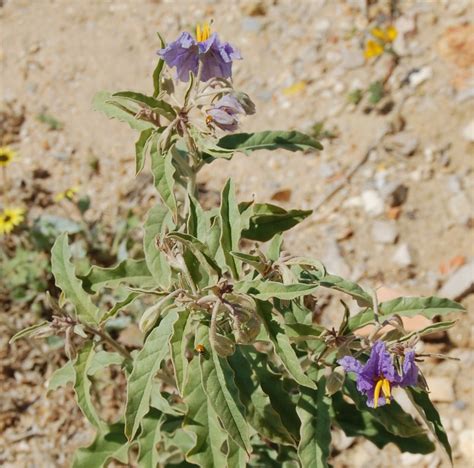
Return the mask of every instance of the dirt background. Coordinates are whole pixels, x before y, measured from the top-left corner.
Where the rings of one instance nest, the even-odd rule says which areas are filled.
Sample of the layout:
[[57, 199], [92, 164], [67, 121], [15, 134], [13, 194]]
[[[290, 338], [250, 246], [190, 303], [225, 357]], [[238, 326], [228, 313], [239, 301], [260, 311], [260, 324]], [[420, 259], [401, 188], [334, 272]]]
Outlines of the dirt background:
[[[227, 177], [234, 177], [240, 200], [274, 201], [286, 208], [317, 209], [311, 217], [287, 234], [284, 246], [294, 254], [314, 255], [325, 262], [329, 270], [378, 289], [385, 299], [398, 293], [422, 295], [445, 294], [471, 309], [450, 332], [418, 345], [420, 350], [447, 354], [461, 361], [430, 359], [422, 365], [454, 448], [455, 466], [472, 466], [474, 455], [473, 390], [473, 233], [474, 49], [473, 4], [468, 0], [374, 1], [367, 7], [364, 0], [182, 1], [0, 0], [1, 107], [21, 119], [12, 145], [21, 157], [11, 170], [10, 196], [19, 201], [34, 170], [46, 169], [51, 176], [37, 183], [55, 193], [77, 184], [94, 201], [89, 216], [105, 218], [112, 226], [118, 222], [117, 214], [127, 195], [145, 180], [134, 180], [134, 133], [125, 125], [92, 111], [91, 99], [98, 90], [151, 92], [151, 74], [156, 63], [157, 29], [170, 41], [182, 30], [194, 30], [194, 23], [214, 18], [213, 30], [239, 48], [244, 59], [234, 65], [234, 83], [254, 98], [258, 112], [241, 123], [244, 130], [287, 129], [310, 131], [317, 122], [325, 122], [324, 150], [318, 154], [267, 152], [217, 162], [200, 173], [200, 181], [210, 197], [217, 195]], [[0, 465], [14, 467], [66, 467], [73, 449], [88, 442], [90, 434], [67, 389], [46, 397], [46, 380], [63, 359], [60, 352], [51, 352], [43, 342], [24, 341], [8, 346], [8, 339], [18, 328], [33, 320], [25, 309], [11, 304], [3, 307], [0, 336]], [[335, 434], [334, 467], [450, 466], [441, 450], [427, 456], [401, 454], [391, 445], [379, 452], [372, 443]], [[401, 59], [392, 70], [389, 55], [365, 62], [362, 51], [371, 25], [393, 23], [400, 33], [394, 46]], [[386, 95], [374, 106], [365, 92], [357, 106], [347, 96], [356, 89], [365, 90], [375, 80], [385, 80]], [[36, 119], [42, 111], [54, 116], [63, 124], [62, 130], [52, 131]], [[66, 208], [57, 204], [45, 208], [29, 206], [29, 220], [43, 211], [64, 215]], [[330, 295], [320, 321], [330, 324], [335, 319]], [[344, 178], [359, 161], [363, 161], [349, 181]], [[91, 169], [91, 160], [99, 161], [99, 171]], [[341, 189], [321, 204], [339, 184]]]

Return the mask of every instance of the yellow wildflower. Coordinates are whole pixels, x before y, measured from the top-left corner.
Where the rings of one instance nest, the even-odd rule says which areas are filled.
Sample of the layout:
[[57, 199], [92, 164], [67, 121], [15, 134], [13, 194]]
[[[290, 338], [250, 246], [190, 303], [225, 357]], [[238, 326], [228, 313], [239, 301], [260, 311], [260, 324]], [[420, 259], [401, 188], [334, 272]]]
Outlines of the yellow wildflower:
[[16, 157], [16, 152], [11, 149], [8, 147], [0, 147], [0, 167], [9, 165]]
[[384, 52], [384, 48], [379, 42], [372, 40], [368, 40], [366, 46], [364, 53], [365, 58], [368, 59], [379, 56], [380, 55]]
[[380, 28], [376, 27], [371, 30], [371, 34], [376, 38], [385, 43], [390, 43], [394, 41], [396, 39], [397, 35], [397, 31], [395, 27], [394, 26], [390, 26], [385, 29]]
[[64, 199], [73, 200], [74, 196], [78, 193], [79, 189], [79, 187], [77, 186], [73, 186], [66, 190], [57, 194], [54, 198], [56, 202], [60, 202]]
[[25, 211], [23, 208], [16, 208], [8, 207], [3, 209], [0, 213], [0, 235], [9, 234], [14, 228], [22, 223], [24, 219], [24, 215]]

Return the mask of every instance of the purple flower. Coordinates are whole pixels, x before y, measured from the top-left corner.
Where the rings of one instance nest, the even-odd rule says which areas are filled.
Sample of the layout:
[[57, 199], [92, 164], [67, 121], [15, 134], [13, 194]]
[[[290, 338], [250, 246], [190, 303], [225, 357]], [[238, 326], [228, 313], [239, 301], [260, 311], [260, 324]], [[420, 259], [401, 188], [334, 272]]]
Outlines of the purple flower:
[[236, 96], [231, 94], [227, 94], [214, 103], [212, 107], [206, 111], [208, 115], [206, 121], [208, 124], [212, 123], [223, 130], [229, 131], [233, 131], [237, 129], [239, 121], [237, 115], [246, 113]]
[[189, 81], [189, 73], [192, 72], [197, 77], [200, 61], [202, 65], [200, 80], [205, 82], [212, 78], [230, 78], [232, 75], [232, 60], [241, 59], [240, 52], [226, 42], [221, 43], [216, 33], [210, 34], [210, 29], [208, 25], [203, 25], [202, 31], [199, 25], [196, 29], [196, 41], [188, 32], [183, 32], [176, 41], [172, 42], [166, 47], [158, 51], [158, 55], [160, 55], [169, 67], [176, 67], [178, 79], [185, 82]]
[[392, 399], [391, 388], [398, 386], [403, 387], [416, 385], [418, 377], [418, 369], [414, 361], [415, 357], [414, 351], [407, 351], [404, 356], [401, 376], [396, 370], [391, 357], [386, 348], [385, 343], [381, 341], [377, 341], [372, 348], [369, 359], [364, 365], [352, 356], [345, 356], [337, 362], [348, 372], [354, 372], [357, 376], [356, 384], [358, 391], [367, 396], [367, 406], [376, 408], [390, 403]]

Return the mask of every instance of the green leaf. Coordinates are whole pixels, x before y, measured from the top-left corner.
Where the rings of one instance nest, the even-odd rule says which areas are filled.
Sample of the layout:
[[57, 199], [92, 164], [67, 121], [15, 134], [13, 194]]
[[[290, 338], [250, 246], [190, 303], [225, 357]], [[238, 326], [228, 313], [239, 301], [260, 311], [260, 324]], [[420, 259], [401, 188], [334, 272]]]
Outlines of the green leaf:
[[[244, 416], [244, 408], [239, 398], [239, 393], [234, 381], [234, 374], [227, 360], [220, 357], [212, 351], [207, 334], [208, 332], [207, 328], [201, 327], [198, 332], [197, 342], [203, 344], [207, 353], [199, 355], [201, 371], [202, 384], [207, 395], [210, 403], [219, 416], [224, 428], [232, 439], [243, 449], [250, 454], [251, 448], [248, 431], [247, 423]], [[188, 376], [192, 373], [188, 371]]]
[[[379, 312], [380, 318], [385, 318], [395, 314], [402, 316], [411, 317], [417, 315], [421, 315], [428, 318], [433, 318], [438, 315], [443, 315], [455, 312], [464, 312], [465, 310], [461, 304], [447, 299], [435, 297], [401, 297], [386, 302], [382, 302], [379, 306]], [[360, 328], [373, 321], [374, 317], [373, 311], [370, 309], [361, 312], [350, 319], [348, 325], [350, 331]]]
[[282, 325], [275, 320], [272, 313], [272, 305], [267, 302], [257, 301], [257, 311], [274, 346], [275, 352], [292, 378], [300, 385], [314, 389], [316, 386], [312, 380], [304, 373], [298, 358]]
[[[153, 79], [153, 85], [154, 89], [153, 96], [155, 98], [160, 94], [161, 82], [161, 74], [165, 63], [163, 59], [160, 57], [152, 75]], [[163, 38], [160, 33], [157, 32], [158, 37], [160, 41], [160, 47], [161, 49], [165, 48], [165, 42]]]
[[253, 280], [251, 281], [240, 281], [235, 283], [234, 288], [236, 292], [248, 293], [257, 299], [266, 300], [273, 298], [291, 300], [303, 296], [309, 295], [317, 289], [316, 285], [300, 284], [301, 283], [287, 285], [282, 283], [270, 281]]
[[458, 321], [447, 321], [445, 322], [440, 322], [434, 323], [420, 330], [409, 333], [398, 339], [397, 341], [401, 342], [405, 342], [416, 336], [416, 337], [420, 337], [447, 330], [453, 327]]
[[177, 220], [177, 205], [174, 188], [175, 182], [174, 177], [175, 169], [172, 162], [172, 153], [168, 152], [164, 155], [159, 152], [156, 140], [153, 140], [151, 148], [152, 168], [152, 172], [154, 179], [154, 184], [163, 202], [169, 209], [173, 215], [173, 219]]
[[[242, 237], [247, 239], [265, 242], [271, 239], [276, 235], [290, 229], [308, 217], [313, 212], [310, 210], [293, 210], [287, 211], [275, 205], [269, 204], [254, 204], [252, 213], [250, 217], [248, 229], [242, 230]], [[244, 208], [244, 204], [240, 204], [239, 206], [241, 213]]]
[[268, 245], [267, 254], [268, 259], [274, 262], [278, 260], [280, 256], [281, 251], [283, 242], [283, 236], [279, 233], [280, 234], [275, 234]]
[[131, 292], [122, 300], [120, 300], [114, 304], [114, 306], [103, 315], [100, 322], [102, 324], [108, 320], [116, 316], [118, 312], [131, 303], [142, 294], [139, 292]]
[[163, 416], [161, 412], [153, 408], [151, 408], [148, 414], [143, 419], [141, 425], [142, 429], [138, 438], [139, 455], [138, 456], [138, 468], [150, 468], [158, 466], [159, 456], [157, 445], [161, 438], [161, 426], [163, 422]]
[[317, 389], [301, 388], [301, 395], [296, 410], [301, 420], [300, 438], [300, 442], [298, 446], [298, 456], [301, 462], [302, 468], [316, 468], [328, 466], [327, 460], [330, 454], [331, 432], [331, 421], [329, 413], [330, 404], [331, 400], [325, 394], [325, 378], [322, 371], [317, 380]]
[[190, 311], [187, 308], [179, 313], [179, 316], [173, 327], [173, 332], [170, 339], [170, 352], [177, 388], [180, 394], [183, 394], [184, 381], [187, 374], [188, 361], [186, 358], [186, 347], [187, 343], [186, 338], [190, 316]]
[[36, 335], [39, 332], [44, 329], [45, 329], [49, 328], [50, 324], [51, 323], [47, 321], [43, 321], [36, 324], [34, 324], [18, 332], [8, 340], [10, 345], [19, 339], [28, 337]]
[[124, 357], [117, 353], [104, 351], [98, 351], [93, 357], [87, 370], [87, 375], [94, 376], [98, 372], [111, 365], [117, 365], [121, 366], [124, 361]]
[[107, 428], [108, 432], [104, 433], [98, 433], [92, 444], [88, 447], [78, 449], [75, 453], [73, 463], [73, 468], [100, 468], [106, 466], [110, 460], [114, 459], [124, 464], [128, 464], [128, 455], [129, 445], [123, 431], [123, 424], [114, 424]]
[[95, 356], [94, 343], [91, 341], [86, 341], [83, 346], [78, 352], [74, 366], [76, 377], [74, 387], [77, 399], [77, 402], [82, 412], [92, 425], [93, 425], [100, 431], [104, 431], [105, 423], [101, 421], [92, 402], [90, 391], [91, 391], [91, 382], [88, 376], [88, 372]]
[[125, 432], [129, 440], [133, 439], [143, 418], [148, 412], [150, 405], [150, 398], [154, 376], [159, 369], [162, 362], [167, 356], [169, 351], [167, 344], [171, 334], [173, 325], [178, 317], [178, 311], [172, 310], [162, 319], [160, 323], [147, 337], [143, 347], [136, 356], [134, 362], [132, 371], [128, 381], [127, 392], [127, 402], [125, 412]]
[[76, 375], [73, 361], [68, 361], [62, 368], [56, 369], [49, 379], [48, 388], [48, 393], [57, 389], [65, 386], [70, 383], [75, 384]]
[[199, 369], [199, 361], [196, 356], [189, 364], [189, 371], [184, 389], [183, 397], [188, 409], [183, 424], [184, 430], [190, 433], [194, 439], [194, 443], [192, 447], [186, 454], [186, 460], [191, 463], [195, 463], [202, 467], [223, 467], [225, 464], [225, 456], [221, 449], [226, 437], [225, 433], [221, 428], [215, 411], [210, 403], [201, 383], [201, 377]]
[[229, 253], [237, 259], [251, 266], [261, 274], [264, 273], [267, 266], [263, 263], [262, 258], [258, 256], [233, 251]]
[[389, 443], [393, 443], [403, 452], [427, 454], [432, 452], [436, 449], [434, 445], [425, 434], [409, 437], [401, 437], [393, 434], [386, 430], [368, 410], [359, 410], [356, 406], [345, 401], [341, 393], [332, 394], [332, 404], [335, 422], [339, 425], [346, 435], [350, 437], [361, 436], [374, 443], [380, 450]]
[[136, 113], [129, 110], [113, 100], [111, 93], [101, 91], [95, 95], [92, 102], [93, 109], [102, 112], [108, 117], [112, 119], [116, 119], [129, 124], [130, 128], [140, 131], [152, 128], [156, 128], [154, 124], [145, 120], [140, 120], [135, 117]]
[[296, 408], [287, 390], [283, 386], [283, 379], [281, 375], [276, 374], [269, 369], [267, 356], [255, 350], [253, 346], [240, 345], [239, 349], [250, 364], [264, 392], [269, 396], [272, 407], [278, 414], [284, 425], [292, 435], [294, 439], [299, 439], [300, 421], [296, 412]]
[[71, 261], [71, 252], [68, 243], [68, 239], [67, 232], [59, 236], [53, 246], [51, 252], [52, 272], [55, 278], [55, 283], [62, 291], [66, 299], [70, 301], [75, 308], [77, 318], [83, 323], [92, 324], [97, 324], [100, 312], [98, 308], [93, 303], [90, 297], [84, 290], [81, 281], [75, 276], [75, 268]]
[[245, 451], [229, 437], [227, 441], [228, 446], [228, 450], [226, 464], [226, 468], [246, 468], [247, 464], [247, 456]]
[[136, 175], [138, 175], [142, 170], [144, 166], [146, 158], [147, 150], [149, 145], [150, 139], [153, 134], [153, 129], [149, 128], [150, 129], [143, 130], [140, 134], [139, 138], [135, 144], [136, 156]]
[[418, 411], [427, 424], [430, 430], [443, 447], [448, 455], [452, 463], [452, 450], [445, 430], [441, 421], [440, 415], [432, 403], [427, 393], [418, 388], [408, 387], [406, 390]]
[[209, 212], [205, 212], [202, 208], [198, 201], [192, 196], [188, 194], [189, 204], [189, 210], [187, 222], [187, 233], [191, 235], [199, 240], [204, 243], [206, 243], [208, 236], [210, 228], [210, 221]]
[[219, 213], [221, 229], [220, 245], [227, 265], [233, 277], [238, 278], [240, 270], [240, 262], [236, 262], [235, 258], [231, 255], [231, 251], [237, 250], [239, 244], [241, 229], [239, 208], [236, 200], [234, 183], [229, 178], [221, 194], [221, 204]]
[[366, 397], [359, 393], [356, 387], [353, 379], [346, 376], [345, 387], [344, 387], [359, 411], [367, 411], [373, 416], [391, 433], [401, 437], [413, 437], [425, 434], [423, 429], [409, 414], [404, 412], [400, 406], [396, 401], [392, 401], [390, 405], [385, 405], [376, 409], [368, 407], [366, 403]]
[[217, 148], [227, 150], [240, 151], [248, 154], [252, 151], [264, 149], [270, 150], [283, 149], [290, 151], [317, 150], [323, 149], [322, 145], [317, 141], [309, 136], [297, 131], [263, 131], [255, 133], [240, 133], [223, 136], [217, 143]]
[[148, 107], [153, 111], [163, 116], [169, 120], [173, 120], [176, 116], [176, 112], [171, 105], [166, 102], [167, 101], [157, 99], [153, 97], [144, 95], [144, 94], [138, 92], [128, 91], [121, 92], [113, 93], [112, 97], [118, 97], [128, 99], [132, 101]]
[[171, 285], [171, 268], [164, 253], [160, 251], [157, 245], [157, 238], [162, 238], [169, 229], [174, 229], [174, 224], [172, 221], [172, 216], [168, 209], [162, 205], [157, 205], [149, 211], [144, 227], [144, 248], [146, 264], [153, 277], [160, 287], [167, 291]]
[[235, 378], [235, 383], [239, 390], [240, 398], [246, 409], [246, 418], [249, 423], [261, 436], [270, 440], [275, 443], [287, 445], [294, 445], [295, 441], [283, 424], [278, 413], [272, 407], [270, 399], [267, 394], [263, 391], [249, 363], [239, 349], [241, 347], [237, 347], [235, 353], [228, 358], [234, 372]]
[[125, 283], [135, 286], [147, 287], [145, 285], [151, 285], [151, 275], [145, 260], [141, 260], [125, 259], [116, 266], [109, 268], [94, 266], [90, 269], [86, 275], [80, 277], [83, 283], [84, 289], [91, 293], [98, 292], [101, 288], [106, 287], [113, 288], [120, 284]]

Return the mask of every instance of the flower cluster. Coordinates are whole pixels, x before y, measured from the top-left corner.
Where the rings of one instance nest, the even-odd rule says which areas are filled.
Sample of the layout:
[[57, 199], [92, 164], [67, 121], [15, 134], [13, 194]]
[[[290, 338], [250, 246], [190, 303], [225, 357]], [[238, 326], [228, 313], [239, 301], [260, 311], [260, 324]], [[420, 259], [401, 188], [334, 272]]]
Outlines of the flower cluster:
[[369, 359], [364, 365], [352, 356], [345, 356], [337, 362], [348, 372], [352, 372], [356, 374], [357, 378], [356, 382], [358, 391], [367, 396], [367, 406], [376, 408], [390, 403], [392, 399], [392, 394], [391, 389], [398, 386], [401, 387], [413, 386], [417, 384], [418, 376], [418, 369], [415, 363], [415, 354], [413, 350], [410, 350], [405, 353], [400, 375], [394, 366], [391, 354], [387, 351], [385, 343], [381, 341], [377, 341], [372, 348]]
[[390, 26], [385, 29], [380, 28], [376, 27], [371, 30], [371, 34], [374, 39], [369, 39], [366, 44], [366, 47], [364, 53], [365, 58], [368, 59], [379, 56], [386, 50], [387, 46], [391, 44], [397, 37], [397, 31], [394, 26]]
[[240, 52], [227, 42], [221, 42], [216, 33], [211, 34], [209, 25], [205, 24], [202, 28], [198, 25], [196, 29], [196, 40], [187, 32], [182, 32], [178, 39], [170, 44], [166, 47], [158, 51], [158, 55], [160, 55], [169, 67], [176, 67], [177, 77], [180, 81], [188, 82], [189, 78], [189, 74], [192, 73], [201, 81], [205, 82], [213, 78], [231, 78], [232, 74], [232, 60], [241, 59]]

